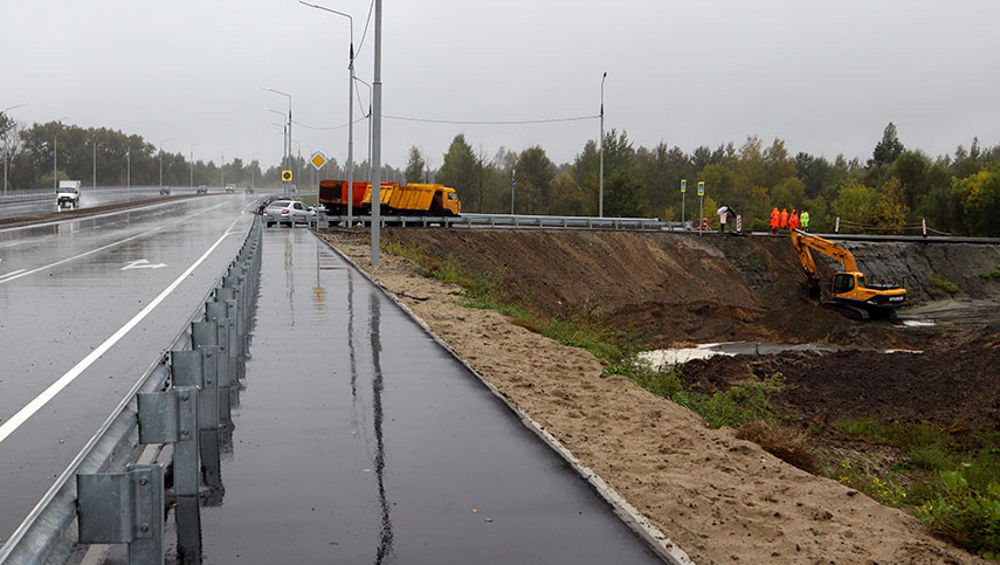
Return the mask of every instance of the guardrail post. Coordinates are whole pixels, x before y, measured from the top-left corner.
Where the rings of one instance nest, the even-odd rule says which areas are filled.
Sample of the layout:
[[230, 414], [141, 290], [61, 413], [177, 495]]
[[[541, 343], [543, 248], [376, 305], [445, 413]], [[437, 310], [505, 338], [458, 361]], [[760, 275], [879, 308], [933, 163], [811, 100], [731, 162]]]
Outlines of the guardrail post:
[[139, 444], [162, 443], [173, 443], [173, 490], [177, 496], [194, 496], [198, 494], [200, 470], [198, 440], [199, 436], [197, 387], [189, 386], [177, 386], [166, 392], [138, 393]]
[[125, 473], [93, 474], [76, 474], [79, 543], [128, 543], [128, 564], [133, 565], [164, 564], [163, 522], [164, 502], [164, 466], [158, 465], [128, 465]]

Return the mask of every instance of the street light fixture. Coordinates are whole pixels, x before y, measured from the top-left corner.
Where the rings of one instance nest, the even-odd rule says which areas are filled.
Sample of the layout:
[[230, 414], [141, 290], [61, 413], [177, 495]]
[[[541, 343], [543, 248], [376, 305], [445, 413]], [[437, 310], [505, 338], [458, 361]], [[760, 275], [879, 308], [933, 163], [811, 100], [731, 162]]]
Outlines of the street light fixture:
[[604, 87], [607, 75], [605, 71], [602, 76], [601, 87], [600, 125], [600, 160], [599, 183], [599, 217], [603, 217], [604, 199], [604, 152], [603, 148], [604, 134]]
[[[291, 152], [291, 135], [292, 113], [292, 97], [290, 94], [274, 89], [261, 86], [262, 89], [270, 92], [282, 95], [288, 98], [288, 116], [286, 134], [285, 151], [283, 157], [283, 165], [287, 165], [287, 160], [290, 156]], [[283, 187], [287, 185], [283, 180]], [[287, 189], [285, 191], [287, 194]]]
[[347, 193], [348, 209], [348, 227], [352, 226], [353, 208], [353, 103], [354, 81], [354, 61], [355, 57], [353, 35], [353, 20], [352, 16], [346, 13], [318, 5], [309, 3], [299, 0], [300, 4], [348, 18], [350, 27], [349, 74], [349, 109], [348, 132], [347, 178], [348, 186]]
[[162, 171], [163, 167], [162, 162], [163, 153], [162, 146], [164, 142], [169, 140], [171, 138], [165, 138], [159, 142], [159, 186], [161, 187], [163, 186], [162, 177]]
[[[9, 151], [6, 136], [4, 138], [4, 181], [3, 196], [7, 195], [8, 184], [7, 180], [8, 172]], [[8, 111], [18, 108], [27, 106], [27, 104], [17, 104], [3, 109], [0, 113], [6, 115]]]

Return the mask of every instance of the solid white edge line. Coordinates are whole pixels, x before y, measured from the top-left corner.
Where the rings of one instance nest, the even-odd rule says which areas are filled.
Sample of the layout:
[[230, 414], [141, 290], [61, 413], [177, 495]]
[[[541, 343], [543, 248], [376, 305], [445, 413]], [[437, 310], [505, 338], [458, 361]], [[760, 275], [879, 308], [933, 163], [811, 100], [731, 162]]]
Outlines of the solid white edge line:
[[0, 275], [0, 284], [5, 283], [8, 279], [13, 280], [14, 276], [25, 271], [25, 269], [19, 269], [14, 271]]
[[0, 444], [4, 441], [25, 422], [81, 374], [136, 326], [178, 287], [228, 236], [232, 235], [232, 229], [240, 219], [238, 216], [212, 246], [146, 306], [124, 325], [51, 385], [0, 426]]
[[149, 236], [170, 226], [178, 224], [222, 206], [224, 202], [213, 207], [202, 210], [174, 222], [166, 224], [149, 231], [134, 235], [129, 237], [67, 258], [26, 271], [22, 268], [20, 272], [16, 271], [8, 275], [0, 276], [0, 284], [4, 284], [23, 277], [31, 275], [44, 270], [105, 250], [139, 238]]

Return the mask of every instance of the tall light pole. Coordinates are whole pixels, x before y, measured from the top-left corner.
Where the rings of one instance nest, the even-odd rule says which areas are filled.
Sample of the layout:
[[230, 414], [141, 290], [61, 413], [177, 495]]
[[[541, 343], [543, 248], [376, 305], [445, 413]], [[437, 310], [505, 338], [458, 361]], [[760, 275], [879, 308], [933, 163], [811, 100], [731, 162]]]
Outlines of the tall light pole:
[[93, 151], [93, 164], [92, 169], [93, 173], [92, 184], [92, 188], [96, 188], [96, 149], [97, 147], [96, 142], [96, 138], [92, 138], [91, 143]]
[[[4, 138], [4, 182], [3, 195], [7, 196], [8, 178], [8, 169], [9, 149], [6, 136]], [[8, 111], [14, 109], [26, 106], [28, 104], [19, 104], [5, 108], [0, 112], [6, 116]]]
[[[58, 190], [57, 157], [58, 159], [58, 135], [59, 129], [57, 129], [54, 135], [54, 143], [53, 147], [54, 151], [54, 176], [53, 180], [54, 186], [54, 190]], [[68, 117], [62, 117], [54, 121], [59, 124], [59, 128], [61, 129], [61, 123], [63, 119], [68, 119]]]
[[163, 153], [162, 146], [164, 142], [169, 140], [169, 138], [165, 138], [159, 142], [159, 186], [161, 187], [163, 186], [162, 177], [162, 167], [163, 169], [162, 161]]
[[220, 167], [222, 187], [225, 191], [224, 173], [225, 161], [224, 155], [225, 151], [232, 148], [227, 147], [222, 150], [221, 165]]
[[370, 84], [359, 77], [355, 77], [355, 81], [364, 85], [369, 89], [369, 108], [366, 117], [368, 120], [368, 136], [366, 145], [368, 154], [366, 159], [368, 164], [368, 182], [370, 183], [372, 179], [371, 174], [372, 169], [371, 166], [372, 131], [372, 112], [373, 90], [371, 84]]
[[353, 19], [349, 14], [318, 5], [312, 4], [298, 0], [301, 4], [348, 18], [350, 27], [349, 74], [349, 110], [348, 133], [347, 176], [348, 187], [347, 192], [348, 210], [348, 227], [352, 226], [353, 208], [353, 107], [354, 77], [354, 57], [355, 59], [353, 36]]
[[[292, 113], [292, 96], [289, 94], [272, 88], [262, 87], [264, 90], [282, 95], [288, 98], [288, 117], [286, 133], [285, 154], [283, 158], [283, 163], [287, 165], [287, 160], [291, 154], [291, 135]], [[283, 180], [283, 186], [287, 186]], [[287, 193], [287, 189], [283, 192]]]
[[382, 19], [382, 0], [375, 0], [375, 28], [373, 96], [373, 119], [372, 126], [373, 134], [372, 163], [373, 167], [372, 198], [373, 206], [371, 232], [371, 264], [378, 267], [380, 259], [380, 196], [381, 116], [382, 90], [381, 67]]
[[190, 173], [189, 187], [193, 189], [193, 168], [194, 164], [193, 155], [193, 148], [199, 145], [198, 142], [190, 145], [189, 151]]
[[127, 190], [130, 190], [131, 182], [130, 183], [131, 173], [131, 149], [129, 144], [127, 147], [127, 151], [126, 155], [127, 159]]
[[511, 173], [511, 215], [515, 215], [515, 200], [516, 178], [516, 169], [512, 168]]
[[255, 189], [255, 171], [257, 167], [256, 163], [259, 152], [252, 153], [252, 160], [250, 164], [251, 172], [251, 190]]
[[599, 181], [599, 217], [603, 217], [604, 199], [603, 200], [604, 186], [604, 153], [603, 149], [604, 133], [604, 88], [607, 72], [604, 72], [602, 77], [601, 86], [600, 126], [600, 158]]

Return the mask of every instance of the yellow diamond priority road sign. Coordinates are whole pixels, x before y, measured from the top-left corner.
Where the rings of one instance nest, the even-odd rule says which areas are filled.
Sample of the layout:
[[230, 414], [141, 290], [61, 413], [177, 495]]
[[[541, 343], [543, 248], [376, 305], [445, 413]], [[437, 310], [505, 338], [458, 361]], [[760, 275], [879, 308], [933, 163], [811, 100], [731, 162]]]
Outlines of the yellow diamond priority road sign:
[[313, 167], [317, 170], [321, 169], [327, 161], [327, 159], [321, 151], [316, 151], [312, 156], [310, 160]]
[[289, 182], [293, 180], [292, 171], [290, 170], [283, 170], [281, 174], [281, 178], [283, 182]]

